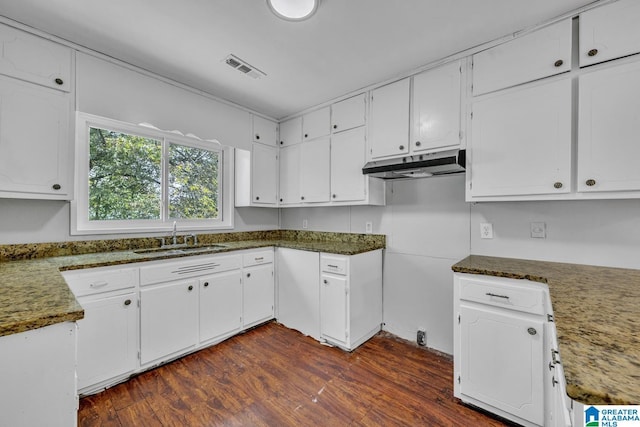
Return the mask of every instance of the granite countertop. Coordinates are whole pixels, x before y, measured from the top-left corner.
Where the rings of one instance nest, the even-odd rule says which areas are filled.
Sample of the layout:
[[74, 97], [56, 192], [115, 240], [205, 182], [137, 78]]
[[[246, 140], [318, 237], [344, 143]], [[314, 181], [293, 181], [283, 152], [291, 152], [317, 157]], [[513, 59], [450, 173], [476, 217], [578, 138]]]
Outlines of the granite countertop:
[[344, 233], [326, 233], [284, 230], [212, 234], [199, 236], [199, 246], [222, 245], [202, 252], [174, 254], [160, 252], [136, 253], [137, 249], [150, 248], [158, 249], [159, 238], [149, 238], [11, 245], [0, 245], [0, 336], [23, 332], [66, 321], [75, 321], [84, 318], [84, 312], [60, 273], [61, 271], [127, 264], [208, 254], [215, 254], [264, 247], [284, 247], [303, 250], [351, 255], [385, 248], [385, 236]]
[[568, 397], [585, 404], [616, 404], [621, 405], [640, 404], [640, 270], [480, 256], [472, 255], [451, 267], [455, 272], [486, 275], [516, 279], [524, 279], [548, 284], [558, 336], [560, 358], [564, 367]]

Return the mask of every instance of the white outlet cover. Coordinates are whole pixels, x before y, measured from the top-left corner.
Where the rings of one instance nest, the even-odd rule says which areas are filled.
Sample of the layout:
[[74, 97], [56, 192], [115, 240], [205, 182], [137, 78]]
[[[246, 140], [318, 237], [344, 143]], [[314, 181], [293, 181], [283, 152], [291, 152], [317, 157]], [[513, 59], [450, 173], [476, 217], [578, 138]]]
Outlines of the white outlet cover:
[[531, 238], [546, 238], [546, 224], [543, 222], [531, 222], [530, 225], [530, 232]]
[[365, 233], [369, 234], [373, 233], [373, 225], [371, 221], [367, 221], [365, 224]]
[[492, 223], [480, 223], [480, 235], [481, 239], [493, 239], [493, 227]]

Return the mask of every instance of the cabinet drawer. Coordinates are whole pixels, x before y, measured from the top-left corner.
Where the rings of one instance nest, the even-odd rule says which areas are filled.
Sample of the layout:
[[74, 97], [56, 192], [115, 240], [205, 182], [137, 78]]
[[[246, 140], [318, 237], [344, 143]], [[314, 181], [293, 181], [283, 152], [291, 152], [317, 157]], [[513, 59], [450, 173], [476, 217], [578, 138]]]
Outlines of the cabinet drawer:
[[69, 92], [71, 88], [71, 73], [72, 49], [34, 35], [0, 24], [0, 73], [45, 86]]
[[185, 278], [201, 276], [216, 272], [228, 271], [241, 268], [241, 256], [235, 255], [233, 256], [220, 256], [213, 257], [209, 256], [195, 257], [191, 257], [187, 260], [183, 260], [171, 262], [156, 263], [146, 266], [140, 268], [140, 284], [145, 285], [175, 280]]
[[348, 257], [343, 257], [327, 255], [322, 255], [321, 260], [321, 271], [324, 272], [342, 275], [348, 275]]
[[273, 250], [267, 250], [263, 251], [259, 251], [243, 254], [243, 266], [246, 267], [263, 264], [273, 263], [274, 255]]
[[[526, 281], [516, 284], [502, 283], [498, 280], [493, 280], [482, 278], [470, 278], [464, 277], [460, 279], [460, 299], [529, 313], [535, 314], [544, 315], [545, 311], [544, 305], [545, 297], [544, 290], [532, 284], [531, 287], [527, 287], [526, 283], [531, 283]], [[503, 282], [508, 279], [502, 279]]]
[[138, 268], [127, 268], [114, 270], [92, 269], [89, 271], [68, 271], [62, 273], [69, 287], [76, 297], [108, 292], [136, 287], [138, 279]]
[[473, 55], [473, 95], [475, 96], [565, 72], [571, 69], [571, 43], [572, 25], [570, 18], [521, 37]]

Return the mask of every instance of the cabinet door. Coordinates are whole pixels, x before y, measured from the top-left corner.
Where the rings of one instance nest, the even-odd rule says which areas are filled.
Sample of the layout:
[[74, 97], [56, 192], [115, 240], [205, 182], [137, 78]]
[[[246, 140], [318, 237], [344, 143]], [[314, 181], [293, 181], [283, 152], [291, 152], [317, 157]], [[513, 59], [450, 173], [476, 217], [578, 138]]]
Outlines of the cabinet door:
[[413, 152], [456, 146], [460, 144], [461, 80], [461, 61], [456, 61], [435, 69], [424, 72], [413, 77], [413, 120], [411, 146]]
[[578, 192], [640, 190], [640, 169], [637, 164], [637, 160], [640, 156], [640, 144], [637, 139], [640, 132], [640, 61], [582, 75], [579, 79], [578, 167]]
[[280, 124], [280, 146], [287, 146], [295, 144], [302, 142], [302, 117], [300, 116], [281, 123]]
[[0, 24], [0, 73], [45, 86], [69, 92], [71, 88], [71, 75], [72, 49], [34, 35]]
[[362, 168], [365, 163], [365, 152], [366, 148], [365, 129], [362, 127], [333, 135], [331, 141], [331, 196], [333, 201], [347, 201], [364, 200], [366, 197], [366, 178], [362, 173]]
[[470, 195], [475, 196], [497, 196], [566, 193], [571, 192], [571, 81], [567, 79], [551, 83], [527, 87], [487, 97], [473, 104], [471, 147], [471, 184]]
[[330, 199], [330, 138], [321, 138], [311, 141], [305, 142], [301, 144], [300, 160], [300, 182], [301, 186], [300, 195], [300, 200], [305, 203], [322, 202], [328, 202]]
[[142, 288], [140, 292], [141, 304], [140, 320], [141, 352], [141, 364], [158, 361], [165, 357], [187, 349], [196, 345], [198, 341], [198, 281], [192, 280]]
[[253, 118], [253, 141], [273, 146], [276, 146], [277, 136], [277, 123], [254, 115]]
[[526, 35], [473, 55], [473, 92], [475, 96], [508, 87], [569, 71], [571, 67], [572, 19], [566, 19]]
[[336, 103], [331, 106], [331, 128], [333, 133], [340, 132], [364, 125], [365, 123], [366, 109], [366, 94], [361, 94]]
[[322, 337], [332, 340], [338, 341], [346, 345], [348, 334], [348, 281], [346, 277], [339, 277], [326, 275], [322, 275], [320, 289], [320, 310], [321, 332]]
[[239, 331], [241, 327], [242, 307], [242, 295], [241, 272], [237, 271], [216, 274], [200, 279], [199, 284], [200, 291], [199, 300], [199, 319], [200, 343], [216, 338], [227, 336], [234, 332]]
[[629, 55], [640, 52], [640, 29], [638, 25], [638, 18], [640, 14], [640, 3], [636, 0], [620, 0], [585, 12], [580, 15], [579, 35], [580, 39], [580, 63], [581, 67]]
[[137, 359], [137, 307], [136, 296], [133, 292], [128, 294], [93, 300], [81, 300], [85, 314], [84, 318], [78, 321], [77, 367], [78, 385], [78, 391], [86, 388], [131, 372], [135, 370]]
[[290, 204], [296, 204], [300, 203], [300, 150], [301, 144], [289, 146], [283, 147], [280, 151], [279, 191], [280, 193], [279, 200], [282, 205]]
[[278, 312], [277, 317], [278, 321], [289, 328], [297, 330], [316, 339], [320, 339], [320, 326], [319, 281], [320, 277], [319, 266], [319, 253], [285, 248], [277, 248], [278, 298]]
[[252, 168], [252, 204], [258, 204], [275, 205], [277, 196], [278, 163], [277, 152], [277, 148], [254, 143], [253, 145]]
[[483, 402], [538, 425], [543, 425], [544, 419], [543, 363], [544, 333], [544, 324], [542, 320], [533, 320], [529, 317], [519, 316], [507, 310], [496, 310], [460, 305], [460, 338], [461, 342], [460, 367], [460, 393]]
[[309, 113], [303, 116], [303, 141], [306, 141], [329, 135], [330, 131], [330, 107], [326, 107]]
[[408, 78], [373, 90], [371, 96], [371, 107], [369, 129], [370, 144], [369, 146], [371, 158], [375, 159], [405, 154], [409, 153], [409, 112], [410, 80]]
[[10, 78], [0, 76], [0, 197], [10, 197], [56, 199], [69, 199], [72, 193], [68, 179], [68, 155], [70, 98], [67, 94]]
[[243, 327], [247, 328], [270, 319], [274, 318], [274, 300], [275, 296], [273, 263], [243, 269]]

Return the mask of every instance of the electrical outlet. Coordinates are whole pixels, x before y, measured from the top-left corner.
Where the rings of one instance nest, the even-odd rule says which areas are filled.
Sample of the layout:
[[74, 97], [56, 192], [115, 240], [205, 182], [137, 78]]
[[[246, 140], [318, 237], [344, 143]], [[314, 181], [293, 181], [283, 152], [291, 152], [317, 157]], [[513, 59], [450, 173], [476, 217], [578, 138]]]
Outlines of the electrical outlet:
[[480, 237], [483, 239], [493, 239], [493, 227], [492, 223], [480, 223]]
[[530, 225], [530, 234], [531, 238], [546, 238], [546, 224], [543, 222], [531, 222]]
[[302, 224], [302, 228], [304, 229], [308, 229], [308, 219], [303, 219]]
[[427, 344], [426, 330], [422, 328], [417, 331], [417, 338], [416, 340], [418, 345], [421, 346], [426, 346]]
[[373, 232], [373, 225], [371, 221], [367, 221], [365, 224], [365, 233], [370, 234]]

